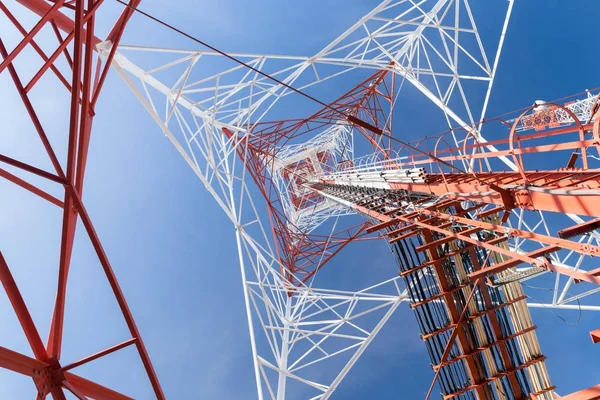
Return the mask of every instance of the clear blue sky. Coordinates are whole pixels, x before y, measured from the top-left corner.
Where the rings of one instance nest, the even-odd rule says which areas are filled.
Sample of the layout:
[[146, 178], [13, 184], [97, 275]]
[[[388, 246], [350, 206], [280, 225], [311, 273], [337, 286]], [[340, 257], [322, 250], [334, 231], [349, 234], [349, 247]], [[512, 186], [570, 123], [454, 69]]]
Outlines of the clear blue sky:
[[[168, 399], [255, 399], [254, 379], [233, 229], [213, 200], [121, 80], [111, 72], [99, 104], [93, 130], [84, 199], [142, 333]], [[530, 104], [535, 100], [556, 98], [600, 85], [595, 66], [599, 62], [592, 43], [599, 32], [591, 17], [600, 13], [600, 3], [591, 1], [517, 0], [487, 115], [493, 115]], [[199, 2], [190, 0], [174, 2], [144, 0], [141, 8], [226, 51], [310, 55], [341, 33], [376, 3], [307, 0], [293, 5], [276, 0]], [[47, 335], [56, 287], [61, 213], [57, 208], [0, 179], [0, 245], [44, 339]], [[336, 399], [422, 399], [433, 376], [412, 312], [406, 307], [401, 307], [337, 390]], [[77, 235], [67, 297], [64, 362], [72, 361], [128, 339], [126, 328], [86, 235]], [[587, 332], [600, 326], [600, 315], [585, 312], [578, 327], [569, 327], [546, 310], [532, 310], [534, 322], [539, 326], [538, 335], [553, 382], [560, 395], [597, 384], [600, 368], [597, 362], [600, 348], [591, 346]], [[0, 152], [50, 170], [50, 165], [7, 74], [0, 75], [0, 101], [3, 124]], [[140, 399], [151, 398], [151, 390], [133, 349], [127, 349], [78, 369], [79, 373]], [[357, 283], [395, 272], [397, 268], [384, 243], [350, 245], [328, 268], [343, 268], [343, 278]], [[66, 119], [48, 117], [54, 112], [63, 116], [69, 98], [51, 81], [31, 94], [42, 109], [60, 158], [65, 155]], [[127, 29], [123, 43], [194, 48], [193, 44], [136, 15]], [[0, 290], [0, 345], [29, 354], [30, 350], [4, 293]], [[0, 369], [0, 399], [31, 399], [34, 392], [31, 380]], [[444, 126], [416, 125], [428, 119], [420, 103], [401, 105], [406, 125], [398, 124], [413, 136], [438, 133]], [[0, 18], [0, 33], [10, 49], [19, 38], [7, 35], [7, 21]], [[21, 67], [30, 70], [39, 63], [30, 52]], [[114, 15], [121, 7], [107, 0], [106, 13]], [[563, 313], [573, 321], [577, 313]], [[299, 111], [298, 118], [313, 110]], [[48, 188], [59, 196], [60, 190]]]

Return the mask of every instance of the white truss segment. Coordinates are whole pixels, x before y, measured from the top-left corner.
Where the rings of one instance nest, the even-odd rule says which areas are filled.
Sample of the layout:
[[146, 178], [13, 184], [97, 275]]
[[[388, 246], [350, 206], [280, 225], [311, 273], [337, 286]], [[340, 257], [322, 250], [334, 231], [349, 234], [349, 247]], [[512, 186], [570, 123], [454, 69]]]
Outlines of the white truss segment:
[[[593, 113], [593, 109], [597, 101], [598, 94], [593, 94], [588, 91], [586, 97], [564, 104], [564, 107], [573, 113], [582, 124], [585, 124], [594, 120], [589, 118]], [[561, 126], [569, 125], [575, 123], [575, 122], [570, 114], [562, 108], [554, 108], [552, 111], [556, 125]], [[518, 131], [530, 130], [531, 128], [524, 125], [524, 121], [522, 119], [516, 129]], [[541, 112], [545, 111], [544, 105], [536, 109], [537, 112]], [[539, 104], [544, 104], [544, 101], [535, 101]], [[514, 123], [515, 119], [507, 121], [510, 123]]]
[[[359, 292], [317, 289], [318, 276], [307, 285], [292, 288], [282, 276], [290, 274], [280, 264], [273, 248], [268, 223], [264, 224], [256, 204], [265, 200], [253, 198], [246, 169], [246, 155], [238, 156], [238, 146], [248, 140], [255, 124], [277, 113], [277, 102], [295, 92], [214, 52], [153, 48], [134, 46], [120, 46], [113, 63], [116, 70], [227, 215], [235, 228], [258, 394], [258, 398], [284, 399], [298, 385], [314, 392], [313, 399], [328, 398], [405, 297], [395, 278]], [[409, 83], [437, 106], [449, 125], [471, 126], [484, 113], [502, 46], [501, 38], [492, 67], [475, 24], [475, 20], [467, 0], [401, 1], [385, 0], [338, 38], [312, 57], [230, 53], [235, 57], [256, 69], [300, 90], [305, 90], [344, 74], [360, 76], [361, 70], [369, 72], [387, 70]], [[308, 232], [325, 221], [332, 220], [334, 227], [339, 217], [348, 213], [346, 207], [326, 205], [295, 215], [297, 225]], [[483, 109], [468, 102], [473, 84], [485, 97]], [[302, 152], [300, 144], [282, 148], [277, 155], [281, 161]], [[512, 5], [510, 0], [500, 36], [504, 37]], [[347, 127], [340, 125], [333, 128], [341, 139]], [[111, 43], [102, 43], [99, 51], [108, 55]], [[224, 127], [232, 132], [232, 138], [223, 134]]]
[[297, 180], [303, 182], [324, 174], [330, 169], [344, 159], [349, 160], [353, 159], [352, 138], [352, 129], [346, 124], [338, 123], [326, 129], [318, 135], [303, 143], [283, 146], [277, 149], [273, 159], [264, 160], [280, 195], [283, 209], [289, 220], [289, 228], [297, 232], [311, 233], [326, 220], [332, 217], [353, 214], [352, 210], [340, 206], [336, 203], [326, 200], [311, 204], [306, 201], [298, 202], [293, 200], [312, 192], [303, 187]]
[[[359, 292], [350, 292], [302, 287], [291, 292], [282, 285], [259, 282], [248, 282], [252, 306], [269, 344], [270, 354], [259, 355], [257, 361], [260, 367], [263, 388], [272, 399], [283, 399], [291, 381], [299, 382], [313, 389], [308, 398], [327, 399], [339, 384], [344, 376], [400, 304], [406, 297], [400, 290], [397, 282], [399, 278], [396, 278]], [[270, 375], [267, 370], [276, 373]]]
[[[353, 291], [318, 289], [314, 287], [316, 279], [311, 280], [311, 285], [290, 286], [289, 279], [291, 273], [282, 267], [272, 246], [272, 239], [247, 185], [245, 159], [240, 160], [236, 147], [241, 143], [228, 139], [221, 130], [222, 125], [203, 124], [204, 118], [193, 113], [185, 114], [186, 108], [176, 101], [171, 104], [175, 106], [162, 115], [154, 106], [157, 92], [150, 92], [142, 80], [137, 86], [122, 68], [116, 65], [115, 69], [138, 98], [167, 137], [215, 199], [232, 223], [235, 230], [252, 350], [258, 398], [283, 399], [292, 392], [314, 391], [313, 398], [324, 399], [328, 398], [360, 356], [406, 296], [399, 288], [396, 278], [357, 292]], [[329, 210], [326, 218], [333, 218]]]
[[[464, 127], [472, 126], [478, 119], [468, 99], [470, 95], [464, 83], [469, 81], [481, 83], [480, 93], [488, 98], [495, 71], [490, 61], [496, 66], [500, 54], [502, 39], [498, 45], [495, 59], [491, 61], [485, 51], [468, 0], [413, 1], [409, 0], [394, 1], [386, 0], [362, 18], [353, 26], [312, 57], [304, 57], [235, 53], [230, 54], [251, 66], [301, 90], [357, 69], [388, 70], [397, 74], [412, 84], [442, 110], [449, 124], [458, 124]], [[241, 129], [262, 119], [279, 99], [293, 93], [287, 88], [238, 64], [226, 62], [217, 52], [165, 49], [121, 45], [115, 62], [184, 107], [201, 111], [220, 123], [234, 125]], [[122, 54], [134, 52], [152, 53], [157, 60], [162, 55], [172, 55], [171, 59], [162, 65], [141, 71], [127, 61]], [[157, 76], [169, 70], [176, 70], [180, 78], [169, 84], [162, 84]], [[499, 36], [503, 39], [513, 2], [509, 1], [505, 21]], [[215, 73], [208, 65], [221, 62], [223, 70]], [[104, 44], [105, 51], [111, 44]], [[484, 113], [484, 109], [478, 107], [478, 111]]]
[[[449, 125], [458, 124], [466, 129], [477, 121], [468, 99], [472, 94], [463, 87], [465, 82], [470, 81], [480, 85], [480, 95], [486, 93], [481, 115], [485, 112], [495, 71], [486, 53], [468, 1], [462, 0], [413, 1], [409, 0], [394, 1], [385, 0], [353, 26], [315, 55], [310, 57], [231, 53], [235, 57], [256, 69], [303, 90], [332, 78], [360, 69], [387, 70], [397, 74], [412, 85], [439, 107]], [[149, 105], [155, 111], [164, 104], [164, 124], [168, 126], [177, 115], [175, 104], [190, 111], [196, 121], [187, 137], [186, 147], [194, 147], [200, 131], [225, 128], [242, 137], [256, 122], [262, 121], [280, 99], [294, 92], [258, 73], [231, 61], [215, 52], [141, 47], [121, 45], [113, 63], [140, 80]], [[327, 210], [333, 210], [332, 216], [342, 215], [342, 210], [330, 204], [295, 213], [289, 203], [285, 205], [285, 211], [303, 230], [312, 231], [327, 219]], [[139, 52], [160, 65], [141, 68], [124, 56], [124, 52], [133, 56]], [[512, 6], [509, 0], [493, 65], [497, 65]], [[99, 46], [102, 53], [108, 54], [111, 44], [106, 42]], [[154, 100], [151, 91], [161, 94], [162, 99]], [[513, 168], [514, 164], [506, 158], [505, 162]], [[291, 149], [282, 149], [283, 154]]]

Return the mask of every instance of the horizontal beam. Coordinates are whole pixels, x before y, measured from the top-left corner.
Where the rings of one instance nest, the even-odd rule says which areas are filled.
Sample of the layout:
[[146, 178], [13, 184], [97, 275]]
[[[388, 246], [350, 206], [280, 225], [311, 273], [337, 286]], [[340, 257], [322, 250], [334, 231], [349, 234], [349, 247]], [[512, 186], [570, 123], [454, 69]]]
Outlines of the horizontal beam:
[[133, 338], [99, 352], [63, 367], [58, 370], [63, 371], [67, 371], [102, 357], [124, 348], [134, 343], [138, 340], [135, 338]]
[[600, 228], [600, 218], [596, 218], [589, 221], [566, 228], [558, 231], [557, 234], [560, 238], [567, 239], [587, 233], [595, 230]]
[[[472, 282], [476, 280], [483, 276], [490, 274], [496, 274], [521, 264], [525, 261], [517, 258], [512, 258], [508, 260], [479, 270], [469, 274], [469, 278]], [[546, 256], [551, 253], [555, 252], [561, 249], [560, 247], [556, 246], [549, 246], [524, 254], [524, 255], [530, 258], [534, 259]]]

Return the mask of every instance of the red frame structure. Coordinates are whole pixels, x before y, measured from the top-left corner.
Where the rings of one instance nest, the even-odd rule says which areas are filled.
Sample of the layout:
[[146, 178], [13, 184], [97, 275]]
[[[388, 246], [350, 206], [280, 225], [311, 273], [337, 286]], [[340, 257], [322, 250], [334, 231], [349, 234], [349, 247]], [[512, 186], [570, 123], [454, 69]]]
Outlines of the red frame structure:
[[[415, 248], [418, 252], [429, 252], [429, 261], [408, 271], [400, 272], [402, 276], [434, 266], [441, 293], [423, 301], [411, 304], [413, 308], [435, 299], [443, 299], [448, 304], [455, 304], [451, 294], [472, 285], [465, 303], [469, 303], [476, 287], [483, 292], [490, 278], [521, 264], [527, 264], [571, 277], [576, 282], [600, 283], [600, 269], [578, 270], [554, 264], [547, 256], [557, 251], [569, 251], [598, 258], [600, 247], [568, 240], [599, 228], [600, 197], [595, 192], [600, 186], [600, 175], [597, 169], [589, 169], [588, 154], [592, 148], [598, 151], [600, 142], [600, 118], [593, 119], [599, 107], [594, 107], [587, 123], [583, 123], [562, 105], [545, 103], [540, 112], [537, 104], [527, 109], [510, 124], [500, 121], [507, 129], [507, 137], [485, 143], [501, 148], [491, 151], [475, 139], [474, 131], [467, 132], [461, 146], [451, 146], [444, 138], [451, 130], [434, 139], [433, 151], [421, 142], [403, 144], [398, 154], [409, 154], [403, 159], [396, 159], [395, 169], [420, 168], [419, 181], [413, 181], [382, 177], [376, 189], [363, 183], [368, 175], [358, 178], [360, 170], [351, 172], [358, 177], [353, 181], [333, 175], [310, 185], [317, 193], [336, 199], [362, 214], [381, 222], [368, 228], [368, 233], [386, 229], [390, 243], [400, 242], [419, 234], [425, 243]], [[521, 230], [506, 226], [509, 215], [518, 209], [559, 213], [572, 213], [595, 218], [561, 229], [553, 236]], [[467, 285], [449, 289], [442, 269], [438, 270], [438, 253], [443, 246], [458, 241], [464, 243], [474, 268], [473, 272], [467, 273]], [[472, 350], [462, 334], [462, 326], [467, 323], [467, 305], [459, 315], [454, 309], [450, 316], [451, 325], [443, 330], [453, 329], [440, 361], [434, 368], [436, 374], [428, 394], [429, 399], [441, 368], [455, 361], [448, 358], [453, 343], [458, 343], [465, 353], [458, 358], [468, 360], [484, 348]], [[546, 152], [555, 160], [561, 160], [564, 151], [572, 153], [565, 166], [554, 170], [527, 169], [529, 155]], [[467, 363], [472, 385], [443, 398], [450, 398], [468, 390], [476, 390], [479, 398], [487, 398], [481, 387], [518, 369], [486, 379], [479, 378], [477, 369]], [[510, 251], [504, 243], [510, 238], [534, 241], [544, 246], [536, 250], [520, 253]], [[518, 169], [514, 172], [485, 172], [483, 162], [489, 165], [501, 157], [510, 157]], [[600, 392], [597, 386], [563, 397], [575, 400], [597, 399]], [[561, 109], [571, 115], [574, 124], [562, 128], [549, 116]], [[474, 248], [483, 249], [497, 259], [494, 264], [481, 263], [475, 256]], [[533, 326], [507, 337], [497, 336], [498, 340], [486, 346], [504, 346], [505, 341], [533, 330]], [[535, 133], [517, 134], [519, 124], [534, 129]], [[536, 397], [553, 390], [553, 385], [530, 395]], [[590, 333], [593, 343], [599, 342], [600, 334], [597, 330]], [[472, 235], [482, 233], [490, 236], [485, 241]], [[444, 255], [443, 259], [454, 257], [460, 252], [454, 251]], [[490, 317], [492, 328], [497, 331], [499, 325]], [[496, 222], [488, 219], [498, 215], [504, 216]], [[463, 211], [463, 201], [473, 205]], [[516, 368], [530, 368], [532, 361]], [[414, 210], [404, 209], [410, 204], [414, 204]], [[583, 167], [574, 168], [578, 159]], [[534, 362], [544, 361], [541, 354]], [[548, 137], [556, 143], [548, 145]], [[423, 335], [424, 341], [433, 334]], [[472, 321], [480, 316], [469, 316]], [[403, 207], [400, 198], [406, 199]], [[503, 306], [511, 304], [509, 299]]]
[[[0, 366], [31, 377], [37, 389], [37, 399], [44, 399], [49, 394], [55, 399], [65, 399], [65, 389], [80, 399], [129, 399], [130, 397], [69, 372], [75, 368], [131, 345], [135, 345], [157, 399], [165, 397], [143, 341], [108, 258], [82, 199], [85, 170], [95, 107], [117, 47], [126, 25], [133, 12], [132, 8], [126, 7], [105, 40], [112, 42], [112, 47], [104, 64], [94, 48], [101, 42], [95, 35], [95, 18], [103, 0], [54, 1], [52, 5], [42, 0], [17, 0], [20, 4], [39, 16], [39, 20], [28, 32], [6, 5], [0, 2], [0, 9], [24, 37], [10, 52], [0, 38], [0, 73], [8, 71], [55, 171], [49, 172], [0, 154], [0, 162], [38, 176], [62, 186], [64, 190], [64, 199], [58, 199], [36, 186], [0, 167], [0, 176], [63, 209], [61, 244], [56, 298], [48, 342], [44, 344], [9, 269], [9, 264], [0, 253], [0, 279], [34, 354], [34, 359], [0, 346]], [[77, 361], [67, 364], [61, 364], [66, 290], [77, 220], [80, 219], [96, 253], [131, 335], [131, 339]], [[70, 93], [68, 145], [65, 167], [59, 160], [36, 110], [30, 99], [29, 93], [48, 72], [52, 72]], [[27, 46], [31, 46], [45, 63], [26, 83], [14, 63]], [[44, 26], [51, 26], [59, 43], [49, 57], [36, 42], [36, 36]], [[63, 56], [71, 70], [66, 73], [61, 72], [58, 61]], [[136, 7], [141, 0], [129, 0], [129, 7]], [[72, 20], [63, 11], [75, 15]]]
[[[277, 254], [283, 267], [294, 275], [287, 277], [291, 284], [305, 283], [330, 260], [352, 241], [373, 239], [364, 231], [371, 223], [365, 222], [326, 235], [313, 233], [295, 233], [291, 227], [292, 223], [280, 207], [281, 195], [274, 184], [269, 165], [277, 156], [277, 150], [298, 138], [319, 132], [332, 125], [340, 123], [340, 116], [346, 116], [345, 123], [357, 129], [369, 142], [374, 149], [389, 158], [391, 139], [383, 143], [381, 134], [391, 135], [395, 75], [386, 70], [381, 70], [370, 76], [352, 89], [308, 118], [256, 123], [250, 127], [251, 135], [240, 140], [236, 147], [239, 157], [245, 161], [250, 174], [266, 200]], [[309, 207], [319, 200], [310, 189], [305, 195], [296, 197], [292, 194], [292, 201], [297, 208]], [[231, 140], [235, 140], [232, 132], [224, 127], [223, 132]], [[297, 172], [294, 176], [297, 185], [305, 183]], [[328, 162], [319, 155], [320, 162]]]
[[[440, 293], [412, 304], [413, 308], [441, 298], [447, 305], [456, 305], [455, 293], [472, 287], [464, 303], [469, 303], [478, 289], [486, 308], [477, 315], [467, 315], [467, 306], [449, 311], [449, 325], [427, 335], [451, 332], [439, 362], [433, 368], [437, 374], [426, 398], [431, 395], [435, 381], [444, 367], [465, 359], [470, 385], [446, 395], [448, 399], [473, 390], [480, 398], [488, 397], [490, 383], [506, 378], [517, 396], [523, 395], [516, 376], [519, 371], [544, 362], [543, 354], [520, 364], [511, 365], [507, 341], [532, 334], [536, 326], [518, 327], [509, 335], [503, 335], [495, 311], [524, 302], [525, 296], [512, 297], [500, 305], [493, 305], [485, 280], [523, 263], [570, 276], [578, 282], [600, 283], [600, 268], [584, 271], [553, 265], [545, 256], [561, 249], [595, 257], [600, 254], [600, 246], [583, 245], [568, 239], [600, 228], [599, 217], [562, 229], [556, 237], [506, 227], [505, 223], [512, 209], [538, 210], [598, 217], [600, 195], [589, 195], [589, 190], [600, 190], [600, 174], [588, 168], [588, 148], [600, 149], [600, 117], [582, 124], [564, 105], [546, 103], [527, 110], [510, 126], [507, 138], [488, 142], [485, 146], [502, 146], [501, 150], [484, 152], [474, 130], [466, 133], [461, 147], [449, 145], [444, 137], [449, 131], [438, 138], [433, 149], [405, 143], [399, 151], [408, 151], [410, 168], [431, 167], [425, 180], [417, 182], [389, 182], [389, 190], [411, 197], [416, 194], [445, 199], [433, 206], [418, 206], [417, 212], [399, 208], [389, 209], [391, 204], [399, 204], [397, 197], [354, 198], [351, 208], [381, 223], [365, 222], [327, 234], [307, 233], [292, 228], [292, 223], [282, 210], [282, 200], [269, 169], [280, 148], [301, 137], [340, 123], [345, 123], [360, 131], [383, 161], [392, 159], [392, 119], [395, 74], [386, 69], [377, 72], [345, 94], [308, 118], [251, 124], [236, 149], [266, 201], [277, 254], [291, 285], [302, 285], [351, 241], [373, 239], [365, 235], [389, 228], [387, 236], [391, 244], [420, 234], [424, 242], [415, 250], [429, 254], [423, 268], [433, 266], [441, 288]], [[62, 200], [1, 167], [0, 176], [62, 209], [62, 229], [55, 304], [47, 344], [43, 342], [9, 267], [9, 263], [0, 251], [0, 279], [33, 353], [33, 358], [0, 346], [0, 367], [31, 377], [37, 390], [37, 398], [66, 399], [65, 390], [82, 399], [131, 399], [125, 395], [75, 374], [71, 370], [134, 344], [156, 396], [159, 400], [165, 397], [136, 324], [82, 198], [86, 165], [95, 108], [124, 29], [140, 0], [131, 0], [104, 41], [95, 36], [96, 15], [105, 0], [16, 0], [40, 18], [28, 31], [1, 0], [0, 10], [24, 37], [10, 51], [0, 38], [0, 73], [8, 71], [54, 169], [51, 173], [0, 153], [0, 162], [59, 185], [65, 190]], [[76, 229], [79, 219], [91, 242], [128, 327], [130, 339], [74, 362], [63, 364], [61, 359], [67, 285]], [[29, 94], [50, 71], [70, 94], [68, 141], [65, 163], [59, 160]], [[459, 241], [467, 245], [461, 249], [474, 265], [474, 271], [466, 275], [467, 281], [453, 287], [442, 267], [443, 261], [458, 254], [437, 252], [441, 246]], [[536, 153], [549, 153], [566, 150], [573, 153], [563, 169], [543, 171], [529, 170], [523, 158]], [[336, 182], [324, 180], [309, 190], [292, 193], [291, 202], [296, 208], [308, 207], [322, 200], [326, 190], [336, 191]], [[471, 321], [482, 316], [488, 317], [496, 340], [476, 348], [467, 337], [466, 328]], [[486, 378], [477, 367], [474, 356], [495, 346], [499, 349], [499, 359], [511, 367]], [[26, 81], [15, 63], [29, 45], [42, 60], [42, 66]], [[522, 254], [501, 246], [510, 237], [533, 240], [546, 247]], [[481, 164], [501, 157], [511, 158], [517, 168], [517, 172], [484, 172]], [[49, 25], [59, 42], [49, 56], [36, 41], [38, 33]], [[311, 173], [311, 164], [304, 159], [297, 163], [305, 172], [284, 174], [298, 188], [309, 183], [303, 178]], [[600, 388], [594, 387], [563, 398], [576, 400], [599, 398]], [[557, 108], [572, 116], [574, 124], [561, 129], [554, 113]], [[100, 43], [110, 44], [104, 63], [96, 52]], [[552, 392], [555, 386], [547, 385], [529, 396], [533, 398]], [[506, 261], [486, 265], [491, 254], [506, 257]], [[488, 255], [483, 263], [476, 256], [475, 248], [486, 249]], [[537, 132], [521, 135], [515, 129], [520, 124]], [[456, 341], [462, 349], [462, 354], [451, 356], [452, 344]], [[401, 168], [403, 162], [396, 160], [381, 168]], [[61, 71], [59, 60], [67, 62], [69, 73]], [[238, 140], [231, 131], [222, 129], [229, 140]], [[461, 209], [465, 200], [475, 204], [470, 210]], [[593, 342], [600, 342], [600, 331], [592, 331]], [[319, 163], [328, 164], [327, 156], [318, 153]], [[500, 223], [490, 221], [490, 216], [504, 215]], [[551, 137], [559, 143], [534, 143]], [[472, 236], [484, 232], [488, 237], [483, 241]], [[583, 168], [573, 168], [579, 159]], [[340, 160], [346, 168], [351, 160]], [[478, 213], [485, 205], [493, 208]]]

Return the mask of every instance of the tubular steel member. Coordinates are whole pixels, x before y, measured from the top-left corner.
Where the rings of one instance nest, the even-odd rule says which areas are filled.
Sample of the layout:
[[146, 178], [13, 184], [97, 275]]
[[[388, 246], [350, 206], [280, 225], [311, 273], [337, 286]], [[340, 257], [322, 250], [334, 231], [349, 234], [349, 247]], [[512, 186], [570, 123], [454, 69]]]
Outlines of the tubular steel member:
[[[511, 282], [499, 287], [488, 286], [481, 277], [472, 283], [468, 275], [501, 261], [496, 253], [460, 238], [475, 236], [479, 242], [508, 249], [507, 236], [477, 228], [469, 228], [436, 216], [441, 213], [461, 218], [485, 206], [483, 202], [466, 209], [456, 200], [442, 200], [436, 203], [433, 196], [417, 198], [412, 192], [319, 183], [311, 186], [321, 194], [381, 223], [367, 229], [371, 232], [386, 229], [400, 268], [400, 274], [404, 279], [428, 350], [445, 399], [456, 398], [526, 398], [553, 399], [554, 386], [550, 382], [542, 355], [520, 283]], [[500, 226], [503, 222], [495, 212], [487, 216]], [[406, 210], [409, 203], [416, 204], [415, 211]], [[423, 211], [436, 212], [428, 216]]]
[[[0, 73], [8, 71], [55, 171], [47, 172], [15, 159], [0, 154], [0, 162], [58, 184], [64, 188], [64, 198], [59, 200], [38, 187], [1, 168], [0, 176], [63, 209], [61, 242], [56, 300], [47, 345], [43, 344], [42, 340], [10, 271], [8, 264], [0, 252], [0, 279], [34, 354], [34, 359], [0, 346], [0, 366], [31, 377], [36, 387], [38, 399], [44, 399], [50, 394], [55, 399], [65, 399], [65, 389], [81, 399], [89, 397], [99, 399], [131, 399], [129, 397], [67, 371], [131, 345], [136, 347], [155, 395], [159, 400], [165, 397], [143, 341], [107, 256], [82, 200], [83, 185], [91, 130], [96, 104], [124, 29], [132, 13], [130, 9], [124, 10], [107, 37], [113, 45], [104, 64], [93, 58], [96, 45], [101, 42], [94, 34], [96, 15], [103, 1], [99, 0], [56, 1], [52, 4], [41, 0], [18, 0], [20, 4], [39, 16], [39, 20], [30, 31], [26, 30], [7, 6], [0, 2], [0, 10], [24, 37], [12, 50], [8, 50], [0, 38]], [[70, 364], [61, 363], [67, 282], [77, 222], [79, 218], [92, 244], [125, 320], [131, 339]], [[64, 107], [68, 112], [69, 125], [66, 164], [61, 164], [41, 122], [40, 113], [32, 103], [30, 93], [50, 69], [70, 94], [70, 107]], [[28, 46], [32, 47], [45, 63], [26, 82], [14, 63]], [[58, 45], [49, 57], [36, 42], [39, 33], [45, 26], [51, 26], [58, 40]], [[66, 9], [74, 15], [74, 21], [61, 12]], [[67, 72], [61, 72], [65, 64], [60, 56], [66, 58]], [[130, 6], [136, 6], [140, 0], [130, 0]]]

